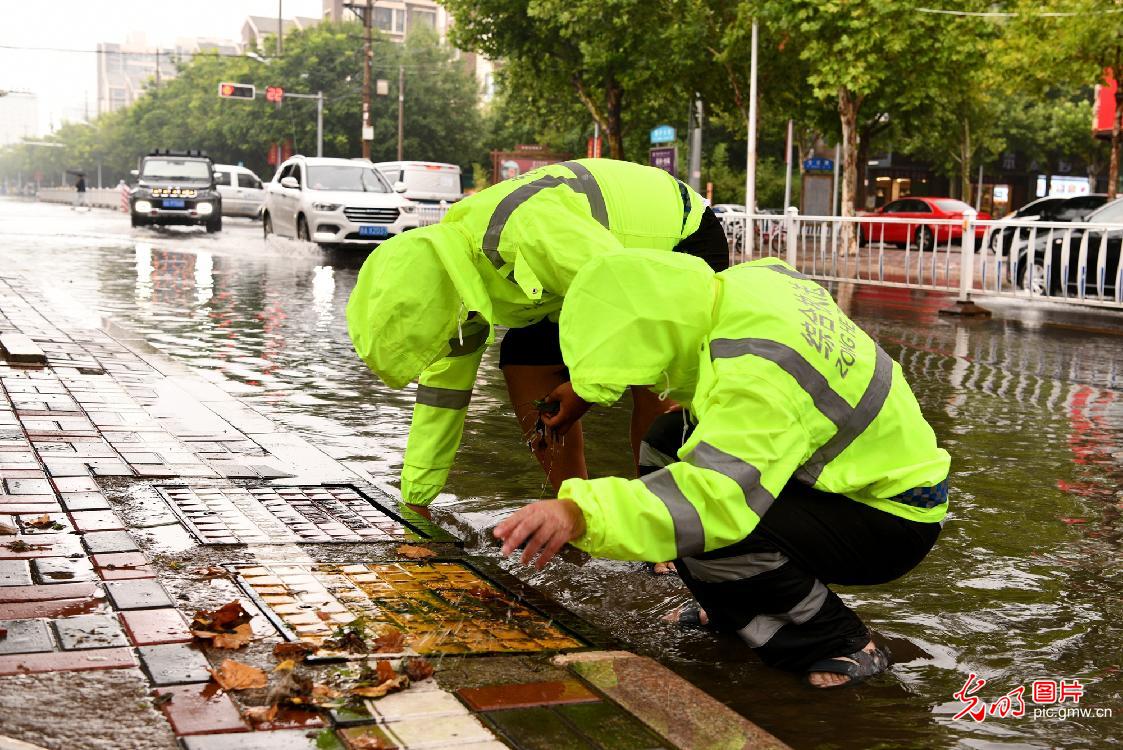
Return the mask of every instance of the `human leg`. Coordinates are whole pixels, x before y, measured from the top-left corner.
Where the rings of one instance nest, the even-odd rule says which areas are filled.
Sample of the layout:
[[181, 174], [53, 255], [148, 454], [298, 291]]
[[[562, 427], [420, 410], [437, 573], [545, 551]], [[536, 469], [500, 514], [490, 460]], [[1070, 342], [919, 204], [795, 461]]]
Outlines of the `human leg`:
[[634, 464], [636, 468], [637, 476], [640, 475], [640, 459], [641, 445], [656, 419], [676, 406], [674, 402], [666, 399], [660, 400], [659, 396], [646, 387], [638, 386], [631, 386], [633, 405], [630, 426], [630, 433]]
[[500, 347], [500, 365], [506, 382], [508, 393], [523, 435], [556, 492], [564, 480], [570, 478], [588, 478], [583, 448], [583, 436], [580, 423], [575, 424], [562, 440], [535, 440], [539, 413], [535, 403], [568, 380], [568, 373], [562, 362], [557, 336], [557, 325], [547, 320], [534, 325], [519, 329], [511, 329], [505, 335]]

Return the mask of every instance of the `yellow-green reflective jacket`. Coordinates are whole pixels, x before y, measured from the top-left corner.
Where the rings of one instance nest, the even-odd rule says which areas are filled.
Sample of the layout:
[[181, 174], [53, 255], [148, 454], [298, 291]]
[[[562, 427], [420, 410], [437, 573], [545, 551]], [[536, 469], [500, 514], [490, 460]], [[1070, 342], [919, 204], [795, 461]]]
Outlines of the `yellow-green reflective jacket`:
[[790, 479], [922, 523], [942, 521], [948, 503], [930, 507], [900, 499], [909, 490], [937, 485], [948, 476], [950, 456], [940, 447], [897, 363], [841, 311], [825, 289], [775, 258], [739, 265], [716, 275], [698, 259], [677, 254], [655, 257], [632, 251], [622, 251], [591, 261], [576, 275], [560, 317], [562, 350], [575, 391], [589, 402], [610, 403], [630, 384], [652, 385], [687, 405], [698, 424], [672, 464], [641, 479], [566, 480], [558, 495], [576, 501], [584, 513], [587, 531], [573, 543], [595, 556], [658, 562], [717, 549], [742, 540], [754, 529]]
[[668, 251], [698, 229], [704, 209], [702, 198], [664, 171], [627, 162], [589, 158], [546, 166], [492, 186], [454, 205], [440, 224], [411, 231], [383, 243], [365, 262], [347, 307], [348, 328], [358, 354], [389, 386], [398, 388], [418, 378], [417, 397], [401, 477], [402, 499], [415, 504], [427, 504], [444, 485], [463, 432], [465, 416], [483, 352], [494, 337], [495, 326], [522, 327], [556, 314], [576, 272], [591, 258], [629, 246]]

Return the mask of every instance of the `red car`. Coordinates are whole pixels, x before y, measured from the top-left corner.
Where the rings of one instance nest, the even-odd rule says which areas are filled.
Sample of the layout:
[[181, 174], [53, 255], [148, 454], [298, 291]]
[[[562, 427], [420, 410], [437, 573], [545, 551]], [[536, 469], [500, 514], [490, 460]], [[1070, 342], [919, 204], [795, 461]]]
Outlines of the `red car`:
[[[946, 242], [949, 237], [956, 242], [962, 237], [962, 225], [930, 224], [925, 222], [934, 219], [960, 219], [972, 207], [960, 200], [942, 197], [918, 197], [910, 196], [893, 201], [873, 212], [862, 214], [862, 216], [908, 220], [899, 222], [860, 222], [861, 240], [868, 242], [881, 242], [903, 245], [910, 243], [915, 247], [931, 248], [934, 242]], [[975, 227], [976, 241], [982, 240], [986, 233], [986, 228]], [[977, 219], [984, 220], [992, 218], [985, 212], [978, 212]]]

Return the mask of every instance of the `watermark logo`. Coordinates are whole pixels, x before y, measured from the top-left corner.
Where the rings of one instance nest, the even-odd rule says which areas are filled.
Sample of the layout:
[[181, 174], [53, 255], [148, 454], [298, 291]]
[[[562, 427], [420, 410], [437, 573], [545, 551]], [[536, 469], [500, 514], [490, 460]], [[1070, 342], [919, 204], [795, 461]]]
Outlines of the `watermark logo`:
[[963, 705], [952, 719], [970, 719], [976, 722], [982, 722], [989, 718], [1020, 718], [1028, 715], [1035, 719], [1102, 718], [1112, 718], [1112, 709], [1080, 706], [1085, 689], [1079, 679], [1069, 680], [1039, 679], [1032, 682], [1029, 688], [1028, 700], [1034, 707], [1027, 708], [1026, 685], [1019, 686], [989, 703], [977, 695], [988, 684], [986, 679], [971, 673], [960, 689], [952, 695]]

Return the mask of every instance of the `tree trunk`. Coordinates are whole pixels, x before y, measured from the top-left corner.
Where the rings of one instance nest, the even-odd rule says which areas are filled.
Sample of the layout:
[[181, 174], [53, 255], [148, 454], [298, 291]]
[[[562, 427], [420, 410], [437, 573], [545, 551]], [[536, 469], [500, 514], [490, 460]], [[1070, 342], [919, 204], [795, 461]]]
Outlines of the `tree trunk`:
[[867, 191], [869, 154], [871, 137], [868, 132], [859, 133], [857, 157], [857, 176], [854, 208], [859, 211], [865, 209], [866, 205]]
[[960, 162], [961, 168], [960, 172], [961, 180], [961, 198], [964, 202], [971, 203], [972, 191], [971, 179], [972, 171], [972, 166], [971, 135], [969, 125], [965, 119], [963, 127], [963, 139], [960, 145], [961, 149], [961, 155]]
[[[1123, 127], [1123, 95], [1119, 88], [1123, 82], [1117, 78], [1116, 83], [1117, 88], [1115, 96], [1116, 109], [1113, 121], [1108, 180], [1107, 197], [1109, 201], [1116, 198], [1119, 178], [1119, 169], [1121, 134]], [[1119, 75], [1118, 69], [1114, 74]]]
[[608, 130], [608, 141], [610, 158], [618, 160], [624, 160], [624, 147], [622, 133], [622, 103], [623, 91], [611, 80], [606, 83], [605, 99]]
[[[843, 86], [838, 91], [838, 108], [840, 119], [842, 142], [841, 195], [841, 215], [845, 217], [854, 216], [854, 206], [857, 182], [857, 166], [858, 144], [857, 119], [862, 99]], [[841, 229], [842, 252], [846, 254], [857, 253], [856, 235], [853, 223], [843, 222]]]

